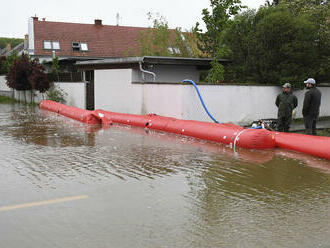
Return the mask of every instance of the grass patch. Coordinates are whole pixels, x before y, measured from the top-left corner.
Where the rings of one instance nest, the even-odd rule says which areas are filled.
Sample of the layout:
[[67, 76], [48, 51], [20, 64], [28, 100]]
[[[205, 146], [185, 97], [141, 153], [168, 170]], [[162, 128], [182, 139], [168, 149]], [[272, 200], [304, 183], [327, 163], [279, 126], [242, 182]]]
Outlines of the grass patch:
[[[291, 123], [296, 124], [302, 124], [304, 123], [304, 119], [302, 118], [295, 118], [297, 119], [292, 119]], [[330, 121], [330, 116], [324, 116], [322, 117], [318, 117], [318, 121]]]
[[330, 129], [324, 129], [322, 130], [317, 130], [317, 135], [319, 136], [323, 136], [330, 137]]
[[8, 97], [4, 96], [0, 96], [0, 103], [17, 103], [19, 102], [15, 99]]
[[38, 106], [39, 104], [40, 103], [30, 102], [32, 103], [27, 103], [21, 102], [15, 99], [8, 97], [4, 96], [0, 96], [0, 105], [1, 103], [4, 104], [18, 103], [23, 104], [31, 106]]
[[[321, 130], [316, 130], [317, 134], [317, 136], [319, 136], [330, 137], [330, 129], [319, 129]], [[303, 131], [299, 131], [297, 132], [293, 132], [296, 133], [305, 134], [305, 132]]]

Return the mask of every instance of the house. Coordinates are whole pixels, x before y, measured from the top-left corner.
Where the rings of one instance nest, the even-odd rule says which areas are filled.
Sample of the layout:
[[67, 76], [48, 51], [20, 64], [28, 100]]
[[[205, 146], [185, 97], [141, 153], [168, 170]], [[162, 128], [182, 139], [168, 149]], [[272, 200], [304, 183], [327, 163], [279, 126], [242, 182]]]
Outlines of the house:
[[[116, 58], [140, 55], [140, 46], [138, 40], [141, 33], [152, 29], [151, 28], [122, 26], [104, 25], [100, 19], [96, 19], [93, 24], [88, 24], [46, 21], [45, 19], [39, 20], [38, 17], [30, 17], [28, 27], [28, 52], [31, 57], [36, 57], [48, 61], [57, 55], [60, 61], [67, 60], [75, 60], [73, 61], [83, 60], [109, 58]], [[176, 49], [173, 50], [171, 46], [172, 52], [181, 52]]]
[[11, 44], [9, 42], [6, 47], [2, 49], [0, 49], [0, 56], [9, 56], [15, 52], [19, 55], [21, 55], [27, 47], [27, 44], [26, 39], [25, 41], [19, 44], [18, 44], [12, 48]]

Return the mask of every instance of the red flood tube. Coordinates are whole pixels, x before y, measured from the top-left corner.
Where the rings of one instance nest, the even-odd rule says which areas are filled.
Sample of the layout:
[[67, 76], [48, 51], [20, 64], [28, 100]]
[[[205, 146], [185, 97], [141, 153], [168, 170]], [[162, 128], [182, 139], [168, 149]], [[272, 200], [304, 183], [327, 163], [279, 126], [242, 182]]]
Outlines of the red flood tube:
[[100, 110], [95, 110], [96, 114], [105, 118], [109, 119], [114, 123], [124, 124], [134, 126], [142, 127], [155, 130], [178, 134], [210, 141], [223, 143], [235, 147], [240, 147], [254, 149], [266, 149], [275, 147], [275, 142], [274, 133], [263, 129], [245, 129], [240, 126], [232, 124], [221, 124], [189, 120], [182, 120], [170, 117], [159, 116], [153, 114], [145, 115], [123, 114]]
[[115, 123], [139, 127], [187, 136], [220, 143], [226, 144], [233, 148], [240, 147], [250, 149], [268, 149], [278, 147], [305, 153], [330, 160], [330, 137], [323, 137], [290, 133], [273, 132], [263, 129], [251, 129], [228, 123], [222, 124], [190, 120], [182, 120], [170, 117], [159, 116], [154, 114], [142, 115], [119, 113], [101, 110], [91, 111], [65, 105], [49, 100], [45, 100], [40, 103], [40, 108], [61, 114], [67, 117], [89, 124], [108, 124]]
[[287, 149], [309, 154], [311, 155], [330, 160], [330, 137], [316, 136], [308, 135], [292, 133], [287, 133], [277, 132], [275, 136], [276, 145], [281, 148]]
[[71, 118], [84, 123], [91, 124], [99, 124], [101, 123], [100, 119], [95, 116], [94, 111], [91, 111], [78, 108], [72, 106], [68, 106], [54, 101], [48, 100], [43, 100], [39, 105], [41, 109], [43, 109], [60, 114], [67, 117]]

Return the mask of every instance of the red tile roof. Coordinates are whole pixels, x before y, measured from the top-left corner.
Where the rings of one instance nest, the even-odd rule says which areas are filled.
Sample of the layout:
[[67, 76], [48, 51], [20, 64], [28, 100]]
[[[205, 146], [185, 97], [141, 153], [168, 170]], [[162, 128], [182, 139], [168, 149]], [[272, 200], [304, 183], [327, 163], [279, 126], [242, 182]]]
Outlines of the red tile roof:
[[[139, 55], [139, 43], [137, 40], [139, 32], [148, 30], [149, 28], [104, 25], [86, 24], [57, 22], [41, 21], [34, 19], [34, 41], [35, 55], [52, 55], [52, 51], [43, 49], [43, 41], [60, 41], [60, 50], [56, 50], [56, 56], [72, 56], [95, 57], [120, 57], [135, 56]], [[88, 51], [83, 52], [81, 51], [72, 51], [72, 42], [88, 42]]]

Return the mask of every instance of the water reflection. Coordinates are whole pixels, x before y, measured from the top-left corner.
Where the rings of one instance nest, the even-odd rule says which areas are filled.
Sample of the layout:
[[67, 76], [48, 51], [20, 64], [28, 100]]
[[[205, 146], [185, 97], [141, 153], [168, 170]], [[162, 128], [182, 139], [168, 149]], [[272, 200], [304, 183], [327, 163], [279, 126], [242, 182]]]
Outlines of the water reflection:
[[15, 137], [18, 141], [24, 142], [28, 144], [32, 143], [37, 145], [48, 146], [58, 146], [62, 147], [71, 146], [95, 146], [95, 130], [99, 130], [99, 126], [89, 126], [67, 119], [63, 119], [63, 117], [47, 111], [41, 111], [40, 115], [37, 107], [26, 107], [17, 106], [20, 111], [11, 111], [5, 124], [1, 125], [1, 129], [8, 135]]

